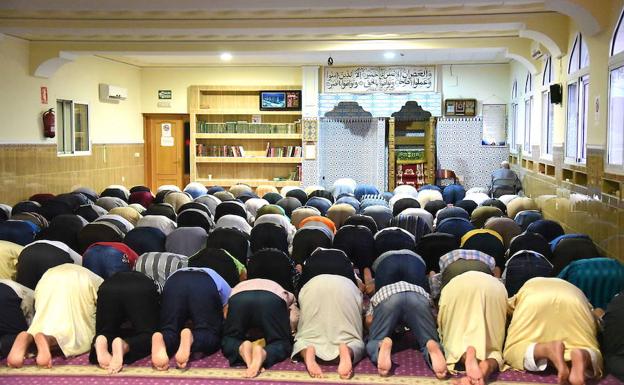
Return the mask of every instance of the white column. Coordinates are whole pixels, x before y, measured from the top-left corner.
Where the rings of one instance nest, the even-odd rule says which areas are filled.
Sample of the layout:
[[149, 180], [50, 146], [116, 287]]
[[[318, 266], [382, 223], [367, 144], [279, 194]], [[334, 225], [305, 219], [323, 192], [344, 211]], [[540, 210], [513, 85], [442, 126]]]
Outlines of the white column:
[[318, 113], [319, 105], [318, 107], [319, 89], [319, 66], [302, 66], [302, 118], [314, 118], [318, 117]]

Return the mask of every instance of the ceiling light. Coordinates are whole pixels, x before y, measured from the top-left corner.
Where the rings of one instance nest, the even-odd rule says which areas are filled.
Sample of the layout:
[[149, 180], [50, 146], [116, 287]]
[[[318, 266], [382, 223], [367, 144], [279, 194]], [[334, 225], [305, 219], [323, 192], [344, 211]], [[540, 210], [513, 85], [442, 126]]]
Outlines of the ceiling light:
[[389, 59], [394, 59], [396, 55], [394, 52], [385, 52], [384, 54], [384, 58]]
[[388, 38], [397, 37], [400, 35], [393, 33], [389, 33], [381, 34], [370, 33], [372, 34], [358, 34], [357, 37], [366, 38]]
[[220, 55], [220, 59], [223, 61], [230, 61], [232, 59], [232, 55], [231, 54], [226, 52], [227, 53], [223, 53]]

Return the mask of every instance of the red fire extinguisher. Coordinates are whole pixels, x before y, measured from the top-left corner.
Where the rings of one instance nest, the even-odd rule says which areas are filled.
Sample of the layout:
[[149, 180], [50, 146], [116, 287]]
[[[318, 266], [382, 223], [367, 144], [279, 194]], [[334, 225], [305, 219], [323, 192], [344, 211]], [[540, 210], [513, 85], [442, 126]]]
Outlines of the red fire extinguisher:
[[54, 110], [55, 109], [51, 108], [42, 114], [42, 119], [43, 117], [44, 136], [48, 138], [54, 138], [55, 136], [55, 117]]

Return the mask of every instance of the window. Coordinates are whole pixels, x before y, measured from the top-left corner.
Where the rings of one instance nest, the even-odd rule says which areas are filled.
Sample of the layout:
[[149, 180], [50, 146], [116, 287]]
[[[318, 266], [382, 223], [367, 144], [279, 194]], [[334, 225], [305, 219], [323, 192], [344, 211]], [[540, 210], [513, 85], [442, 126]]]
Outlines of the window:
[[517, 151], [516, 144], [516, 136], [518, 121], [518, 104], [517, 99], [518, 95], [517, 90], [517, 81], [514, 80], [512, 87], [512, 93], [511, 97], [512, 101], [510, 111], [511, 111], [510, 122], [509, 139], [510, 151], [515, 153]]
[[607, 167], [612, 171], [624, 172], [624, 28], [622, 28], [622, 15], [620, 15], [613, 37], [610, 51], [611, 57], [609, 63], [609, 95], [608, 126], [607, 149]]
[[90, 154], [89, 122], [89, 108], [88, 104], [69, 100], [57, 100], [56, 126], [58, 138], [57, 141], [57, 151], [59, 155], [69, 155], [71, 154], [82, 155]]
[[589, 102], [589, 77], [588, 73], [589, 59], [588, 51], [581, 34], [577, 34], [572, 47], [568, 69], [568, 83], [566, 139], [565, 152], [565, 160], [569, 163], [577, 163], [584, 164], [586, 160], [586, 147], [587, 125]]
[[531, 152], [531, 116], [533, 104], [532, 85], [532, 76], [530, 72], [528, 72], [525, 82], [525, 112], [524, 127], [523, 150], [524, 152], [530, 154]]
[[542, 133], [541, 148], [542, 154], [548, 157], [552, 156], [553, 151], [554, 113], [554, 107], [550, 102], [550, 86], [554, 79], [554, 73], [551, 60], [551, 57], [548, 57], [544, 64], [544, 68], [542, 76]]

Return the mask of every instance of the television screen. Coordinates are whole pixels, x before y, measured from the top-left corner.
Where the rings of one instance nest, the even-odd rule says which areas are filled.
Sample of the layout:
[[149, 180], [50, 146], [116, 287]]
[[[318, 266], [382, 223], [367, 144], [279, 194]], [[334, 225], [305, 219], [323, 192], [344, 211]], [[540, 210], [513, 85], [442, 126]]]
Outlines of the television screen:
[[285, 92], [261, 92], [261, 104], [260, 109], [282, 109], [286, 108], [286, 96]]
[[260, 91], [260, 104], [259, 109], [262, 111], [301, 110], [301, 91], [297, 90], [291, 91]]

